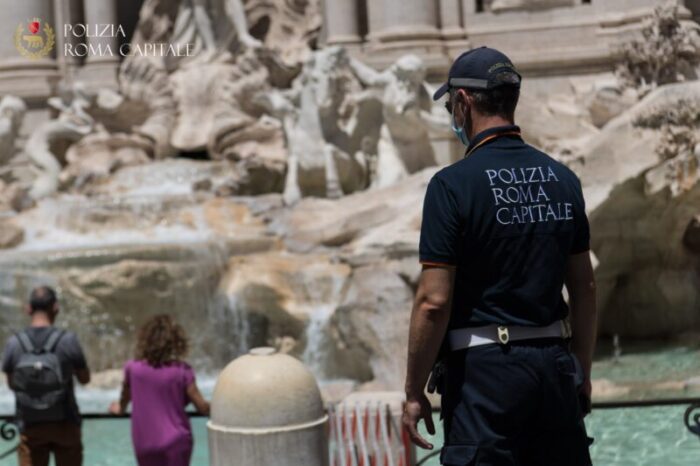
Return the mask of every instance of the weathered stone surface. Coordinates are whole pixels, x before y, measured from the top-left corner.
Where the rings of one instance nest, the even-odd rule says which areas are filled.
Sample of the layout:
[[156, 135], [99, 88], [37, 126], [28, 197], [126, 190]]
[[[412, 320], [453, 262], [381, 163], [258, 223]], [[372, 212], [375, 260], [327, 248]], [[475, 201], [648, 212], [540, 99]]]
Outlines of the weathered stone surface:
[[23, 325], [26, 318], [22, 311], [22, 305], [32, 288], [44, 283], [53, 286], [60, 292], [62, 308], [60, 323], [76, 331], [89, 355], [91, 368], [98, 370], [122, 367], [124, 361], [133, 357], [136, 329], [150, 316], [157, 313], [171, 313], [186, 329], [192, 345], [191, 360], [203, 369], [226, 362], [235, 354], [235, 348], [230, 348], [231, 334], [224, 334], [217, 322], [226, 322], [226, 316], [221, 312], [215, 297], [218, 284], [226, 263], [221, 250], [214, 245], [200, 244], [185, 245], [147, 245], [73, 249], [64, 248], [58, 251], [25, 251], [0, 255], [0, 337], [4, 338]]
[[106, 179], [112, 173], [123, 167], [143, 164], [150, 161], [149, 155], [150, 145], [145, 141], [133, 135], [98, 133], [87, 136], [69, 148], [66, 154], [67, 168], [61, 175], [62, 183], [78, 188], [83, 188], [87, 183]]
[[622, 90], [616, 87], [609, 86], [596, 89], [587, 103], [587, 107], [589, 112], [592, 123], [597, 127], [601, 128], [612, 119], [631, 107], [636, 103], [638, 98], [636, 92], [631, 89]]
[[336, 200], [314, 199], [305, 199], [290, 210], [280, 212], [271, 225], [271, 230], [285, 238], [286, 246], [292, 250], [303, 251], [326, 247], [341, 247], [344, 255], [349, 261], [353, 257], [361, 261], [363, 256], [376, 259], [383, 257], [402, 257], [416, 254], [423, 196], [430, 177], [435, 173], [436, 169], [430, 168], [410, 176], [401, 182], [385, 188], [360, 192]]
[[685, 232], [683, 236], [683, 243], [686, 247], [690, 251], [696, 254], [700, 254], [700, 216], [696, 216], [689, 222], [686, 228]]
[[240, 336], [251, 346], [274, 345], [280, 339], [291, 337], [296, 346], [287, 349], [298, 355], [307, 354], [311, 364], [324, 371], [327, 363], [324, 329], [327, 319], [342, 300], [351, 270], [348, 265], [332, 262], [330, 257], [323, 255], [296, 255], [285, 253], [267, 253], [232, 258], [228, 265], [228, 273], [221, 282], [220, 291], [226, 297], [230, 311], [241, 324], [244, 335]]
[[24, 230], [13, 223], [9, 221], [0, 221], [0, 249], [6, 249], [13, 248], [21, 244], [24, 239]]
[[642, 337], [674, 334], [699, 326], [698, 257], [685, 247], [683, 240], [688, 224], [695, 217], [700, 201], [700, 186], [697, 182], [677, 192], [673, 191], [674, 176], [663, 177], [650, 189], [650, 174], [669, 162], [660, 159], [656, 149], [662, 139], [659, 130], [640, 126], [637, 122], [651, 112], [667, 114], [683, 102], [700, 98], [700, 82], [659, 87], [629, 110], [611, 121], [589, 147], [579, 172], [583, 184], [590, 216], [593, 249], [600, 263], [596, 270], [601, 314], [601, 330], [605, 333]]
[[358, 268], [354, 270], [348, 291], [342, 304], [336, 311], [331, 320], [331, 330], [339, 355], [339, 360], [345, 360], [359, 362], [363, 361], [369, 366], [364, 369], [370, 371], [374, 389], [379, 388], [400, 390], [405, 380], [405, 359], [407, 344], [409, 320], [413, 297], [413, 291], [399, 275], [380, 265]]

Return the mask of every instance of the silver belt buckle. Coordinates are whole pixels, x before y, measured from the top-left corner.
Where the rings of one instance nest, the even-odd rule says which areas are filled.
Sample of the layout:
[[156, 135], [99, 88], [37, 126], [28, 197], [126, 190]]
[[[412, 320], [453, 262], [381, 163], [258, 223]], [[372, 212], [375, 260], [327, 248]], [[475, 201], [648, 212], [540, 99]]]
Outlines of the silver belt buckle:
[[498, 338], [501, 344], [506, 345], [509, 341], [510, 340], [508, 328], [504, 326], [499, 326], [498, 329]]

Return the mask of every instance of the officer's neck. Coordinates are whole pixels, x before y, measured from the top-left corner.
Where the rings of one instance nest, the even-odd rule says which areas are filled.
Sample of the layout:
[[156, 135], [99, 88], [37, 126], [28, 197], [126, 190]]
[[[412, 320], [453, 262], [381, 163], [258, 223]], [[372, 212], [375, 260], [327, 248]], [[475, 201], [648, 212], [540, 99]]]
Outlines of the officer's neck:
[[515, 121], [499, 116], [483, 116], [479, 115], [473, 117], [473, 121], [472, 130], [473, 134], [470, 135], [470, 139], [474, 139], [478, 135], [483, 132], [492, 128], [513, 125]]

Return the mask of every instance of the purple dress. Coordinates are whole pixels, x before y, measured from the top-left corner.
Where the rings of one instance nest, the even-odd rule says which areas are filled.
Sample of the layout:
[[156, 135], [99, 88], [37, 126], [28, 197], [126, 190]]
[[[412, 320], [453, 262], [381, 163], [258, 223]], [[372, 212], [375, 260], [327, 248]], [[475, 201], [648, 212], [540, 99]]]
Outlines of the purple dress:
[[194, 372], [190, 366], [182, 362], [175, 362], [156, 368], [143, 361], [129, 361], [125, 367], [125, 377], [130, 387], [132, 402], [131, 424], [134, 449], [139, 466], [187, 466], [190, 462], [193, 446], [193, 441], [189, 419], [184, 410], [189, 401], [185, 389], [195, 381]]

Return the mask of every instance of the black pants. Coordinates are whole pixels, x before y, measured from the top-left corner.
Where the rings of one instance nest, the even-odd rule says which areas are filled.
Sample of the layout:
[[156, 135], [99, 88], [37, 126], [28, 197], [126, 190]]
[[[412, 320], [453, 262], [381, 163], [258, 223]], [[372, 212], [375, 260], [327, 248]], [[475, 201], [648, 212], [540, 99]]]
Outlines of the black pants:
[[591, 466], [589, 446], [592, 441], [586, 433], [578, 395], [577, 381], [581, 376], [578, 365], [562, 341], [550, 339], [526, 342], [516, 342], [505, 345], [490, 345], [452, 352], [448, 357], [442, 405], [444, 419], [445, 445], [441, 453], [441, 464], [451, 466]]

